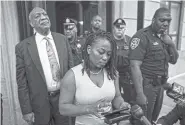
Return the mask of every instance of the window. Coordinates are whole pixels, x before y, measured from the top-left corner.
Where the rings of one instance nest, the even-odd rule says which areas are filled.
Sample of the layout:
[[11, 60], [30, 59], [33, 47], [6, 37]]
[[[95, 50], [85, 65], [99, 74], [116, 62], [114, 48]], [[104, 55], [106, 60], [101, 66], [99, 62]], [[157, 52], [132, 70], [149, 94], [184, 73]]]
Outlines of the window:
[[179, 29], [180, 15], [180, 3], [172, 3], [172, 2], [168, 5], [170, 5], [170, 9], [172, 17], [172, 19], [171, 24], [169, 29], [169, 33], [176, 45], [177, 47], [178, 43], [178, 39]]
[[170, 9], [171, 13], [172, 19], [169, 29], [169, 34], [172, 38], [176, 45], [176, 47], [178, 47], [179, 41], [179, 36], [180, 38], [179, 34], [180, 24], [181, 8], [181, 3], [182, 5], [181, 1], [165, 1], [164, 3], [164, 0], [161, 4], [162, 7], [166, 7]]

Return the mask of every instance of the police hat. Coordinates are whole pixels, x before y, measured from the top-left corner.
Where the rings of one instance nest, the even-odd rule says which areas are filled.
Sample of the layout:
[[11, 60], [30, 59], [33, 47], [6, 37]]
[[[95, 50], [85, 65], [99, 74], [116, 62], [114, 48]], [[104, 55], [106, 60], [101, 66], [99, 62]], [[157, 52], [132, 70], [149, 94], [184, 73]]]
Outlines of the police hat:
[[66, 18], [64, 24], [63, 22], [64, 25], [64, 27], [66, 30], [69, 29], [67, 30], [71, 30], [77, 25], [77, 21], [71, 18]]
[[125, 21], [121, 18], [116, 19], [113, 23], [113, 25], [117, 27], [117, 28], [121, 28], [125, 26], [126, 25]]

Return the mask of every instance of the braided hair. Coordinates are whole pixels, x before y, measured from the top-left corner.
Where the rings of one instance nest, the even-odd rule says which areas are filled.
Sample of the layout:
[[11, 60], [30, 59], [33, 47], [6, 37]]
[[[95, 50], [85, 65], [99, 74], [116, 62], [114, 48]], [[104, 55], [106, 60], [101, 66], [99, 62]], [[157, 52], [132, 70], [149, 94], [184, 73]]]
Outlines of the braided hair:
[[105, 39], [109, 41], [111, 45], [112, 49], [112, 51], [111, 56], [109, 60], [105, 66], [106, 71], [107, 70], [109, 80], [110, 79], [115, 80], [116, 76], [117, 76], [117, 72], [115, 67], [116, 61], [115, 63], [116, 59], [116, 42], [114, 40], [112, 35], [110, 35], [112, 34], [104, 31], [100, 31], [102, 32], [92, 33], [87, 36], [86, 41], [83, 47], [83, 55], [84, 65], [82, 71], [83, 75], [85, 70], [89, 76], [90, 74], [90, 64], [89, 55], [87, 51], [87, 48], [90, 44], [90, 46], [98, 40], [101, 39]]

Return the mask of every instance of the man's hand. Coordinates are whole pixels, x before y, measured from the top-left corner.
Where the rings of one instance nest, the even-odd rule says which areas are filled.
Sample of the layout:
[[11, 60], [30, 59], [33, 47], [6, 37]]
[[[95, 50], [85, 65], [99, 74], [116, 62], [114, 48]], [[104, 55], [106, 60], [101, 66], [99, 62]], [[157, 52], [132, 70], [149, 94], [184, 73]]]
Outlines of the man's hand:
[[145, 95], [143, 94], [145, 93], [139, 93], [138, 95], [137, 93], [136, 100], [137, 104], [141, 106], [142, 105], [146, 105], [147, 103], [147, 99]]
[[120, 125], [132, 125], [129, 120], [123, 120], [125, 121], [121, 121], [117, 124]]
[[185, 102], [183, 101], [179, 101], [181, 100], [175, 102], [180, 106], [180, 107], [185, 108]]
[[123, 109], [126, 108], [124, 109], [129, 108], [130, 109], [131, 108], [130, 104], [126, 102], [122, 102], [119, 108], [119, 109]]
[[165, 44], [170, 45], [174, 44], [170, 36], [166, 34], [162, 34], [161, 37], [161, 39]]
[[23, 119], [30, 125], [32, 125], [34, 121], [34, 113], [32, 112], [24, 115], [23, 114]]
[[102, 99], [93, 104], [85, 106], [85, 108], [88, 114], [93, 114], [98, 117], [101, 118], [101, 117], [100, 113], [104, 112], [104, 108], [107, 108], [111, 106], [111, 102], [106, 100], [107, 99]]

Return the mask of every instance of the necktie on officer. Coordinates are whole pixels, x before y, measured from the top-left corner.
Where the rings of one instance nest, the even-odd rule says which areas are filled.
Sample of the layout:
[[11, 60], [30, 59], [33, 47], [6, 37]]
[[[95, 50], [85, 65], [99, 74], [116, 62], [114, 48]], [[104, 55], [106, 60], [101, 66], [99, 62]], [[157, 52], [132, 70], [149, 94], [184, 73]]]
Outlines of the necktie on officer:
[[49, 39], [50, 38], [45, 37], [44, 39], [46, 40], [46, 48], [49, 61], [52, 75], [53, 80], [57, 82], [59, 82], [60, 78], [60, 70], [59, 65], [56, 58], [56, 55], [55, 55], [53, 47]]

